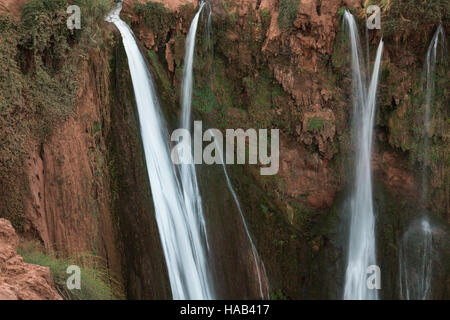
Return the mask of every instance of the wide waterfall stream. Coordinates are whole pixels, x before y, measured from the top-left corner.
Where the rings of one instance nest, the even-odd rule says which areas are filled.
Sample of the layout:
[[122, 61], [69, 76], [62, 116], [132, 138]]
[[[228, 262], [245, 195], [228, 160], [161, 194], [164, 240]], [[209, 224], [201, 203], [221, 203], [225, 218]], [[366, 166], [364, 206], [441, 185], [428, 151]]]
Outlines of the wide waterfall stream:
[[119, 18], [122, 7], [119, 3], [117, 9], [111, 13], [107, 20], [114, 23], [120, 31], [127, 56], [139, 115], [140, 128], [155, 210], [155, 214], [168, 271], [172, 293], [174, 299], [213, 299], [214, 295], [208, 269], [206, 251], [201, 231], [198, 227], [198, 216], [192, 216], [191, 207], [187, 208], [186, 203], [190, 204], [198, 199], [186, 199], [186, 195], [177, 179], [176, 172], [171, 160], [167, 138], [168, 134], [165, 122], [162, 116], [156, 92], [148, 69], [131, 30], [126, 23]]
[[372, 194], [371, 159], [373, 129], [376, 103], [376, 95], [384, 41], [380, 41], [377, 52], [371, 79], [367, 88], [364, 69], [365, 65], [356, 23], [352, 15], [347, 10], [344, 15], [344, 20], [348, 29], [351, 48], [352, 81], [353, 85], [352, 97], [353, 101], [353, 135], [356, 147], [355, 172], [355, 180], [351, 204], [351, 218], [348, 251], [348, 260], [345, 278], [344, 299], [378, 299], [377, 291], [367, 287], [367, 268], [372, 265], [376, 265], [376, 256], [375, 221]]

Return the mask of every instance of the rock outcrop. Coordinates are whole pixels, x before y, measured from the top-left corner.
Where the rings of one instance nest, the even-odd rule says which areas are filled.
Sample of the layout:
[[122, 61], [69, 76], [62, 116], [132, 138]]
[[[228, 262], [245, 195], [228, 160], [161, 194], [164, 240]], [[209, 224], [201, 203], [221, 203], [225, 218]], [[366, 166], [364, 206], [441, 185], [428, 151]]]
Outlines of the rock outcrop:
[[27, 0], [0, 0], [0, 12], [6, 12], [10, 14], [19, 21], [21, 11], [24, 4]]
[[60, 300], [62, 299], [55, 289], [49, 268], [31, 264], [24, 263], [22, 257], [17, 254], [19, 239], [9, 221], [4, 219], [0, 219], [0, 300]]

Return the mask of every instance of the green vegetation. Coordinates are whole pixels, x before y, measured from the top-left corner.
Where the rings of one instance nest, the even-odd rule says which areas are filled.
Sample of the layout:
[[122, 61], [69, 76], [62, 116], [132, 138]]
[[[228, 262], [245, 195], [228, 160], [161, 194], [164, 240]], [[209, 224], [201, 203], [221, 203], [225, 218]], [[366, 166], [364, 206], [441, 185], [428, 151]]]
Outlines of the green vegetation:
[[281, 289], [279, 289], [270, 293], [270, 300], [287, 300], [287, 298]]
[[[424, 0], [420, 1], [414, 0], [366, 0], [364, 7], [371, 5], [377, 5], [381, 8], [382, 16], [382, 28], [385, 38], [391, 39], [401, 35], [404, 40], [411, 36], [415, 37], [416, 43], [428, 41], [427, 32], [432, 28], [443, 22], [449, 21], [450, 13], [450, 2], [446, 0]], [[362, 11], [359, 18], [363, 18], [364, 14]]]
[[[17, 252], [23, 257], [24, 262], [44, 266], [50, 269], [56, 288], [61, 296], [67, 300], [101, 300], [124, 299], [123, 289], [117, 280], [114, 279], [109, 272], [103, 268], [104, 262], [100, 258], [89, 255], [82, 255], [75, 258], [57, 258], [43, 252], [39, 246], [32, 242], [24, 243]], [[66, 272], [69, 265], [79, 265], [81, 270], [81, 289], [68, 290], [66, 283], [69, 276]]]
[[261, 21], [262, 25], [265, 30], [269, 27], [271, 19], [271, 17], [270, 12], [266, 9], [262, 9], [261, 12]]
[[165, 40], [165, 35], [170, 25], [173, 20], [172, 14], [169, 9], [166, 8], [163, 3], [155, 2], [150, 2], [142, 3], [136, 2], [133, 9], [136, 15], [141, 17], [146, 26], [154, 33], [157, 40], [160, 41]]
[[308, 119], [307, 122], [307, 130], [310, 131], [318, 131], [322, 129], [324, 125], [325, 121], [325, 120], [320, 117], [316, 116], [313, 117]]
[[281, 29], [287, 29], [292, 27], [295, 20], [297, 16], [299, 5], [299, 0], [278, 0], [280, 8], [279, 9], [278, 24]]
[[74, 109], [79, 76], [91, 51], [100, 50], [108, 40], [106, 34], [110, 32], [102, 27], [104, 15], [112, 8], [113, 0], [75, 0], [70, 3], [81, 5], [82, 11], [82, 29], [71, 32], [66, 27], [68, 0], [30, 0], [25, 4], [19, 21], [4, 13], [0, 13], [0, 99], [0, 124], [2, 128], [0, 135], [1, 146], [0, 155], [0, 216], [9, 219], [19, 233], [22, 229], [23, 202], [19, 196], [28, 192], [22, 168], [24, 145], [32, 136], [38, 143], [45, 142], [53, 133], [54, 129], [72, 115]]
[[206, 86], [205, 87], [199, 88], [194, 88], [193, 97], [193, 104], [195, 108], [201, 112], [208, 114], [209, 113], [214, 109], [217, 109], [218, 107], [217, 99], [215, 98], [214, 94], [210, 88], [210, 87]]
[[151, 64], [155, 71], [157, 76], [163, 87], [164, 91], [163, 93], [164, 95], [169, 94], [173, 96], [175, 92], [168, 76], [167, 75], [165, 70], [163, 66], [154, 52], [150, 50], [147, 51], [147, 52], [151, 62]]

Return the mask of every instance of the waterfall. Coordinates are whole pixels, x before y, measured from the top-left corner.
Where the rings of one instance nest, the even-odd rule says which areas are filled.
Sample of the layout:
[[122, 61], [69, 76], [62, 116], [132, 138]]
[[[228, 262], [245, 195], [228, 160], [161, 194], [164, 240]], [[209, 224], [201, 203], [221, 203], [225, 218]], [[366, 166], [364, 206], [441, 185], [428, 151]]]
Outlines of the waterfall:
[[375, 226], [375, 220], [373, 207], [372, 190], [371, 162], [372, 139], [375, 111], [377, 86], [383, 48], [383, 41], [381, 40], [377, 50], [375, 63], [369, 87], [366, 86], [364, 71], [365, 65], [356, 23], [352, 15], [347, 10], [344, 15], [344, 21], [348, 28], [351, 47], [352, 81], [353, 115], [353, 132], [356, 145], [356, 160], [355, 181], [353, 193], [351, 200], [351, 216], [347, 266], [345, 278], [344, 299], [378, 299], [377, 290], [370, 290], [367, 286], [367, 268], [371, 265], [376, 265]]
[[267, 276], [265, 267], [263, 261], [260, 257], [248, 228], [239, 200], [233, 188], [227, 172], [226, 167], [224, 163], [222, 154], [220, 154], [222, 159], [222, 163], [223, 169], [228, 187], [232, 195], [237, 207], [248, 239], [250, 243], [251, 248], [254, 261], [257, 274], [260, 297], [264, 299], [268, 299], [269, 297], [268, 292], [269, 288], [269, 284]]
[[[181, 126], [186, 129], [191, 130], [191, 111], [192, 101], [193, 79], [194, 52], [195, 48], [196, 34], [200, 16], [205, 7], [208, 11], [207, 24], [207, 40], [209, 45], [211, 34], [211, 20], [212, 12], [210, 4], [206, 1], [201, 2], [198, 10], [191, 24], [186, 41], [186, 48], [184, 64], [181, 94], [182, 116]], [[268, 298], [268, 281], [264, 264], [257, 251], [250, 233], [237, 196], [231, 184], [221, 152], [222, 148], [218, 148], [222, 162], [223, 169], [227, 184], [238, 209], [246, 234], [250, 244], [257, 274], [260, 298]], [[197, 202], [187, 207], [192, 209], [192, 212], [196, 212], [202, 223], [203, 231], [205, 228], [201, 200], [198, 187], [195, 166], [192, 162], [188, 164], [181, 165], [180, 170], [184, 189], [190, 193], [192, 198], [197, 199]], [[214, 131], [210, 131], [213, 135], [215, 140]]]
[[[423, 218], [420, 223], [413, 222], [404, 235], [400, 244], [399, 255], [399, 270], [400, 298], [411, 300], [423, 300], [431, 298], [432, 262], [433, 257], [432, 234], [432, 229], [427, 218]], [[424, 77], [422, 81], [422, 90], [425, 91], [423, 133], [423, 157], [422, 180], [422, 194], [423, 216], [427, 217], [426, 206], [427, 208], [429, 182], [428, 180], [427, 169], [429, 165], [430, 147], [431, 112], [434, 104], [435, 88], [436, 65], [439, 59], [438, 53], [442, 52], [444, 57], [446, 50], [445, 35], [441, 24], [439, 25], [432, 39], [427, 51], [424, 66]]]
[[399, 251], [399, 267], [400, 289], [400, 297], [409, 300], [423, 300], [431, 298], [431, 289], [433, 252], [432, 243], [433, 231], [427, 219], [422, 219], [419, 224], [416, 222], [412, 224], [403, 237]]
[[[191, 131], [191, 113], [193, 82], [193, 65], [196, 35], [199, 18], [205, 3], [202, 2], [192, 22], [187, 36], [186, 43], [181, 92], [182, 116], [181, 127]], [[197, 234], [201, 234], [203, 238], [203, 242], [207, 245], [207, 235], [205, 221], [203, 211], [202, 202], [199, 190], [195, 165], [194, 161], [190, 161], [186, 164], [181, 164], [179, 168], [187, 213], [191, 220], [198, 222], [192, 226], [202, 230], [197, 230]], [[180, 154], [180, 158], [187, 155]], [[189, 159], [194, 160], [191, 154]]]
[[425, 86], [422, 80], [422, 90], [425, 90], [424, 130], [423, 147], [423, 155], [424, 153], [422, 176], [422, 202], [425, 207], [427, 203], [428, 185], [427, 167], [429, 166], [430, 132], [430, 114], [434, 102], [435, 88], [435, 71], [438, 58], [438, 51], [439, 43], [441, 43], [443, 53], [446, 48], [444, 31], [441, 24], [439, 25], [428, 48], [426, 56], [424, 68], [425, 80]]
[[119, 15], [123, 5], [119, 3], [114, 11], [107, 17], [107, 21], [114, 23], [122, 35], [123, 43], [127, 56], [136, 100], [143, 146], [149, 179], [152, 193], [156, 219], [169, 276], [173, 299], [210, 299], [214, 298], [208, 271], [207, 260], [196, 217], [192, 217], [186, 205], [185, 194], [177, 178], [176, 171], [172, 163], [169, 151], [167, 127], [163, 118], [151, 76], [131, 30], [125, 22], [120, 19]]

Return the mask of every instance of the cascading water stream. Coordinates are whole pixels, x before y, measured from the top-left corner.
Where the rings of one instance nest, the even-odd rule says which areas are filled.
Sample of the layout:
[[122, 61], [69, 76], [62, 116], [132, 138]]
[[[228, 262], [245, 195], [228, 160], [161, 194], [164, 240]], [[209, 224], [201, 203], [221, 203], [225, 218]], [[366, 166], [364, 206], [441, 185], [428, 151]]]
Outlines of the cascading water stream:
[[347, 10], [344, 15], [344, 21], [348, 28], [351, 47], [351, 55], [353, 92], [353, 132], [356, 145], [356, 165], [354, 190], [351, 200], [351, 215], [348, 258], [345, 280], [344, 299], [378, 299], [377, 290], [372, 290], [367, 287], [367, 268], [372, 265], [376, 265], [375, 224], [372, 195], [371, 158], [372, 140], [379, 72], [383, 48], [383, 41], [381, 40], [377, 50], [376, 58], [369, 87], [366, 87], [364, 71], [365, 66], [356, 23], [352, 15]]
[[433, 103], [434, 103], [435, 89], [435, 75], [436, 65], [438, 58], [438, 54], [439, 42], [441, 45], [442, 52], [445, 52], [446, 48], [444, 31], [441, 24], [439, 25], [432, 39], [427, 51], [424, 69], [426, 78], [425, 79], [426, 83], [422, 83], [422, 89], [425, 90], [424, 130], [423, 147], [423, 151], [424, 157], [422, 175], [422, 204], [426, 207], [428, 192], [428, 184], [427, 167], [429, 166], [430, 144], [430, 115]]
[[[192, 22], [187, 36], [181, 90], [181, 97], [182, 113], [181, 128], [191, 131], [191, 113], [193, 82], [193, 65], [195, 46], [196, 35], [199, 18], [205, 4], [206, 3], [202, 2]], [[180, 165], [179, 169], [183, 188], [187, 211], [189, 216], [196, 219], [200, 222], [197, 228], [200, 227], [204, 241], [207, 245], [207, 235], [201, 197], [199, 190], [195, 165], [193, 156], [189, 155], [189, 160]], [[180, 153], [180, 158], [188, 156]]]
[[175, 169], [172, 163], [169, 151], [167, 128], [163, 118], [155, 89], [148, 69], [131, 30], [125, 22], [120, 19], [119, 15], [123, 5], [119, 3], [114, 11], [108, 16], [107, 21], [114, 23], [122, 35], [123, 43], [127, 56], [138, 110], [141, 134], [155, 210], [155, 214], [168, 271], [172, 293], [174, 299], [214, 299], [203, 240], [198, 228], [200, 224], [197, 218], [190, 215], [186, 207], [186, 200], [182, 189], [177, 178]]
[[269, 284], [267, 276], [265, 267], [263, 261], [259, 255], [250, 233], [238, 198], [233, 188], [227, 172], [226, 167], [224, 163], [222, 154], [219, 154], [222, 160], [222, 164], [224, 173], [226, 179], [227, 185], [232, 195], [238, 209], [247, 237], [249, 240], [251, 248], [256, 270], [258, 281], [259, 291], [261, 298], [265, 299], [269, 299], [269, 293], [268, 295], [269, 288]]
[[[181, 98], [182, 110], [182, 121], [181, 126], [186, 129], [191, 130], [191, 111], [192, 101], [193, 79], [194, 52], [195, 48], [196, 34], [200, 16], [205, 7], [208, 11], [207, 26], [208, 45], [209, 45], [211, 29], [211, 19], [212, 11], [209, 2], [201, 2], [198, 11], [191, 24], [186, 41], [186, 50], [184, 63]], [[258, 253], [251, 236], [246, 222], [237, 196], [233, 188], [226, 169], [221, 151], [220, 156], [222, 160], [223, 169], [228, 187], [236, 204], [238, 210], [248, 239], [249, 239], [258, 279], [259, 290], [261, 298], [268, 298], [268, 280], [263, 262]], [[202, 227], [206, 235], [200, 195], [197, 182], [195, 166], [191, 161], [190, 164], [182, 164], [180, 168], [180, 174], [182, 178], [183, 188], [190, 193], [198, 200], [192, 208], [192, 212], [197, 212], [197, 215], [202, 218]], [[222, 150], [220, 146], [217, 150]], [[212, 132], [215, 140], [213, 131]]]
[[424, 219], [417, 223], [413, 223], [403, 237], [400, 247], [399, 254], [399, 267], [400, 289], [400, 298], [408, 300], [425, 300], [431, 298], [431, 290], [433, 251], [432, 245], [433, 237], [433, 232], [428, 220]]
[[[405, 234], [400, 245], [399, 258], [400, 298], [410, 300], [425, 300], [431, 298], [432, 263], [433, 257], [432, 237], [433, 233], [427, 218], [423, 218], [420, 223], [413, 222]], [[427, 51], [424, 67], [424, 77], [422, 83], [422, 88], [425, 92], [423, 138], [423, 156], [422, 181], [422, 196], [421, 201], [424, 208], [423, 216], [427, 216], [426, 208], [428, 201], [428, 189], [429, 185], [427, 171], [429, 166], [430, 148], [431, 112], [434, 104], [436, 72], [436, 66], [439, 59], [438, 55], [441, 51], [443, 60], [446, 53], [446, 44], [444, 31], [441, 24], [439, 25], [432, 39]]]

